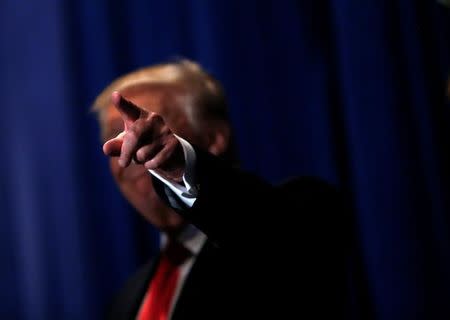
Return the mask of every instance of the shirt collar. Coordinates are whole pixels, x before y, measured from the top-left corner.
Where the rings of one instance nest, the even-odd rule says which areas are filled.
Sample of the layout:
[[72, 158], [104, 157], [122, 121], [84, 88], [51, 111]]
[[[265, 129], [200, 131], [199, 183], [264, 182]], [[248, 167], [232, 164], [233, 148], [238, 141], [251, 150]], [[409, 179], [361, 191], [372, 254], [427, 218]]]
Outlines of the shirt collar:
[[[187, 249], [194, 255], [198, 255], [207, 239], [206, 235], [192, 224], [188, 224], [183, 229], [177, 237], [177, 241], [181, 244]], [[161, 245], [159, 246], [164, 249], [167, 244], [168, 237], [165, 233], [161, 233]]]

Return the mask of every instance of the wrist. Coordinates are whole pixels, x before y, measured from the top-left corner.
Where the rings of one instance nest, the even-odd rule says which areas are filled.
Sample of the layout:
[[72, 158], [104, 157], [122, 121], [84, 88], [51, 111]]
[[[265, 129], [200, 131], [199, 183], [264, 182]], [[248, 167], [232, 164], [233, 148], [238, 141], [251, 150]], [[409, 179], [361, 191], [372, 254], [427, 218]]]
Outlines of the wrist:
[[185, 166], [186, 168], [185, 161], [184, 152], [182, 147], [180, 143], [177, 143], [173, 152], [170, 158], [165, 162], [163, 166], [162, 166], [156, 170], [160, 175], [169, 180], [178, 183], [183, 184], [183, 177], [185, 173]]

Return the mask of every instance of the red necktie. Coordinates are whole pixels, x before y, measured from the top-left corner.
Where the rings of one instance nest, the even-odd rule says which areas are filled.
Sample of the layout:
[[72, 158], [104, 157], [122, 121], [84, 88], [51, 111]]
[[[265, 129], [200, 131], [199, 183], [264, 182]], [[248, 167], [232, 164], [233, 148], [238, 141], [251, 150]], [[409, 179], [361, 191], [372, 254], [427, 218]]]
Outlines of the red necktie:
[[162, 252], [158, 267], [151, 281], [144, 301], [137, 318], [139, 320], [168, 320], [170, 308], [178, 281], [180, 273], [180, 266], [190, 255], [189, 251], [176, 241], [169, 240], [166, 249]]

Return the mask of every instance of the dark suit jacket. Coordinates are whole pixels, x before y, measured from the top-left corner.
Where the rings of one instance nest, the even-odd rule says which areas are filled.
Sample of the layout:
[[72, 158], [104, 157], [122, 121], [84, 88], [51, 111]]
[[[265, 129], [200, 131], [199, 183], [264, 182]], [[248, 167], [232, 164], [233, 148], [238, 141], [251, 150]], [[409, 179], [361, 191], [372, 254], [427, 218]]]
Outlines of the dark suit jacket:
[[[304, 178], [294, 179], [278, 187], [274, 187], [254, 176], [235, 170], [219, 159], [196, 149], [198, 158], [196, 168], [199, 192], [197, 199], [191, 209], [175, 203], [170, 190], [155, 179], [158, 194], [181, 214], [208, 235], [208, 241], [198, 258], [186, 282], [174, 312], [174, 319], [273, 319], [296, 318], [321, 319], [328, 317], [335, 319], [343, 319], [346, 300], [346, 279], [345, 275], [347, 222], [341, 201], [336, 190], [324, 182], [314, 178]], [[151, 262], [131, 278], [113, 305], [110, 319], [134, 319], [153, 271]]]

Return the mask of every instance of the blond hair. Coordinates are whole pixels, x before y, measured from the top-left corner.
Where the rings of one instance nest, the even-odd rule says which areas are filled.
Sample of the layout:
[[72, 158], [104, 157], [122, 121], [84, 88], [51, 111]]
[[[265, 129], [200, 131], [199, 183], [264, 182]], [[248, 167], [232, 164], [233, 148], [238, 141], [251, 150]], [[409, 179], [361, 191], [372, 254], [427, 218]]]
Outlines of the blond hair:
[[201, 68], [199, 64], [186, 59], [182, 59], [174, 62], [159, 64], [139, 69], [124, 75], [115, 80], [100, 93], [93, 103], [92, 110], [99, 113], [101, 118], [102, 112], [110, 105], [110, 98], [113, 91], [123, 91], [131, 88], [149, 85], [159, 85], [182, 88], [187, 94], [187, 107], [191, 109], [194, 107], [198, 110], [192, 110], [195, 119], [202, 118], [210, 119], [215, 118], [221, 119], [228, 121], [227, 105], [223, 89], [219, 82]]

